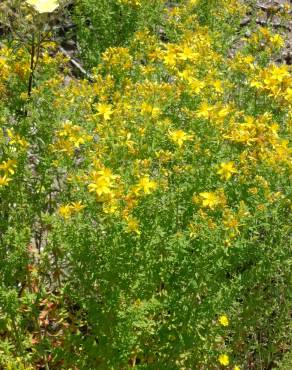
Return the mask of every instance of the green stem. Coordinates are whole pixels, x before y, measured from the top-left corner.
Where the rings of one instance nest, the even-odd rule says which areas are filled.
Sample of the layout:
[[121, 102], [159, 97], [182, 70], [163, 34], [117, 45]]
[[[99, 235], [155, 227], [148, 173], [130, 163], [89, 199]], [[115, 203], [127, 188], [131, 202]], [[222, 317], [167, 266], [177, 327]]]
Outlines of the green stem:
[[11, 317], [13, 332], [14, 330], [14, 336], [16, 340], [17, 345], [19, 353], [21, 354], [23, 351], [22, 345], [21, 342], [19, 335], [19, 332], [16, 326], [15, 321], [15, 317]]
[[28, 86], [28, 95], [30, 98], [31, 94], [33, 81], [35, 65], [35, 61], [34, 63], [36, 49], [35, 40], [35, 36], [33, 32], [32, 38], [32, 42], [30, 54], [31, 55], [30, 64], [30, 72]]

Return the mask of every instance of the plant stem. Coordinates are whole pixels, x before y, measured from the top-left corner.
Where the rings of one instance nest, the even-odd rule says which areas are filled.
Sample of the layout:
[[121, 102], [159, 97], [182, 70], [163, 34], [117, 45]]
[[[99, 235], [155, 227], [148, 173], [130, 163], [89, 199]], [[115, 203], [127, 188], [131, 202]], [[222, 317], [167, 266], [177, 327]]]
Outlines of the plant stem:
[[21, 354], [23, 351], [22, 345], [21, 342], [19, 335], [19, 332], [17, 326], [16, 328], [15, 317], [11, 317], [12, 327], [14, 332], [14, 336], [16, 340], [17, 345], [19, 353]]
[[36, 52], [35, 43], [35, 36], [33, 32], [32, 38], [32, 42], [30, 56], [31, 54], [30, 67], [30, 72], [28, 85], [28, 89], [27, 94], [28, 92], [28, 97], [32, 96], [31, 95], [33, 81], [35, 65], [34, 58], [35, 60], [35, 50]]

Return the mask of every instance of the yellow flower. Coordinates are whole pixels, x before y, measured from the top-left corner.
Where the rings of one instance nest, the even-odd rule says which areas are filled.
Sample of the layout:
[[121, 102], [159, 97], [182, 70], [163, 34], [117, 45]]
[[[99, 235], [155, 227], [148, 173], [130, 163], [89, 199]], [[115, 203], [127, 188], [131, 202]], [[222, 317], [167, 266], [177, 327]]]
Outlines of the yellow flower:
[[208, 208], [213, 209], [221, 203], [221, 200], [219, 196], [214, 192], [203, 192], [199, 194], [202, 199], [202, 206]]
[[167, 49], [164, 54], [163, 59], [164, 63], [169, 66], [172, 67], [173, 67], [176, 65], [177, 57], [177, 49], [171, 44], [167, 46]]
[[194, 60], [198, 57], [198, 53], [193, 51], [189, 46], [185, 45], [182, 50], [178, 55], [180, 59], [184, 61], [189, 60]]
[[76, 201], [78, 202], [72, 202], [70, 206], [72, 211], [77, 213], [83, 210], [86, 206], [81, 203], [81, 201]]
[[1, 162], [3, 163], [1, 164], [0, 165], [0, 170], [2, 170], [6, 172], [6, 174], [10, 174], [13, 175], [15, 171], [14, 170], [15, 166], [16, 168], [16, 161], [14, 160], [9, 159], [9, 160]]
[[207, 103], [205, 102], [203, 102], [199, 107], [199, 108], [196, 112], [196, 116], [199, 118], [203, 118], [207, 120], [210, 119], [213, 111], [213, 107]]
[[119, 211], [118, 210], [119, 205], [117, 199], [114, 198], [110, 198], [107, 202], [103, 203], [103, 212], [107, 214], [115, 214]]
[[49, 13], [53, 12], [57, 7], [58, 9], [59, 4], [57, 0], [26, 0], [26, 3], [34, 7], [35, 10], [40, 13]]
[[145, 102], [143, 102], [141, 106], [141, 112], [144, 113], [149, 114], [153, 117], [151, 118], [158, 118], [161, 113], [161, 111], [159, 107], [156, 107], [149, 104]]
[[251, 195], [256, 195], [258, 192], [258, 188], [254, 187], [248, 189], [248, 193], [253, 194]]
[[224, 180], [228, 180], [231, 178], [232, 174], [237, 173], [237, 171], [234, 166], [234, 162], [230, 161], [232, 162], [223, 162], [220, 164], [220, 168], [217, 172], [217, 174], [221, 175], [221, 178]]
[[98, 171], [96, 171], [92, 172], [91, 177], [94, 181], [88, 185], [89, 192], [94, 192], [100, 197], [105, 195], [109, 195], [112, 193], [113, 181], [118, 177], [115, 175], [113, 175], [110, 169], [105, 168], [105, 169]]
[[102, 115], [104, 120], [106, 121], [110, 119], [110, 118], [113, 113], [112, 106], [111, 104], [99, 103], [97, 106], [98, 115]]
[[184, 141], [191, 140], [193, 136], [191, 135], [186, 134], [183, 130], [176, 130], [174, 131], [170, 131], [169, 134], [170, 139], [181, 148], [184, 143]]
[[224, 91], [224, 90], [222, 86], [222, 82], [220, 80], [216, 80], [214, 81], [213, 81], [211, 85], [212, 85], [217, 93], [223, 93]]
[[274, 34], [276, 35], [270, 37], [270, 41], [273, 45], [274, 46], [277, 48], [282, 48], [280, 47], [284, 46], [284, 41], [281, 35], [277, 34]]
[[224, 214], [223, 223], [226, 228], [231, 230], [232, 234], [237, 234], [239, 233], [239, 229], [237, 229], [241, 226], [239, 222], [236, 217], [237, 216], [231, 213], [233, 212], [226, 211]]
[[233, 370], [241, 370], [239, 366], [236, 365], [236, 367], [235, 365]]
[[5, 186], [9, 185], [8, 184], [11, 180], [11, 178], [8, 178], [5, 174], [4, 176], [0, 176], [0, 187]]
[[193, 93], [199, 94], [201, 91], [205, 86], [205, 82], [199, 80], [194, 78], [189, 78], [188, 81], [191, 91], [195, 92]]
[[142, 192], [146, 195], [150, 194], [153, 189], [154, 191], [157, 187], [157, 183], [156, 182], [149, 179], [149, 176], [144, 176], [146, 177], [141, 178], [137, 185], [136, 184], [135, 191], [136, 195], [138, 195]]
[[139, 229], [139, 223], [137, 219], [132, 217], [128, 217], [127, 220], [126, 232], [129, 233], [135, 233], [140, 236], [141, 232]]
[[17, 134], [15, 134], [13, 129], [7, 129], [7, 136], [8, 136], [10, 140], [9, 141], [9, 145], [18, 144], [23, 147], [27, 147], [28, 146], [28, 142]]
[[65, 219], [69, 219], [70, 218], [72, 213], [72, 209], [70, 205], [69, 204], [61, 206], [60, 206], [58, 210], [59, 215]]
[[191, 222], [188, 226], [189, 234], [190, 238], [197, 238], [199, 234], [199, 227], [196, 225], [192, 223]]
[[222, 315], [218, 318], [220, 319], [218, 320], [221, 325], [223, 326], [227, 326], [229, 325], [229, 321], [227, 316], [226, 315]]
[[270, 68], [270, 80], [268, 80], [269, 83], [271, 80], [280, 82], [281, 84], [283, 82], [285, 78], [289, 78], [290, 74], [289, 73], [288, 66], [284, 65], [280, 66], [272, 65]]
[[229, 359], [228, 355], [224, 354], [221, 354], [218, 358], [219, 363], [224, 366], [228, 366], [229, 364]]

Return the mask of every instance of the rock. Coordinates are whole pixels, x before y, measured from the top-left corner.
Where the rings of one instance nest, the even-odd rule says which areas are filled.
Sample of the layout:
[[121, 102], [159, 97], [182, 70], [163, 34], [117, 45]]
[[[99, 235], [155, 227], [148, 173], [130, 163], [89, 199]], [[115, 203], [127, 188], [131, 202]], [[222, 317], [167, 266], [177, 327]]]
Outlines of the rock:
[[250, 23], [251, 19], [250, 17], [246, 17], [240, 22], [240, 26], [243, 27]]

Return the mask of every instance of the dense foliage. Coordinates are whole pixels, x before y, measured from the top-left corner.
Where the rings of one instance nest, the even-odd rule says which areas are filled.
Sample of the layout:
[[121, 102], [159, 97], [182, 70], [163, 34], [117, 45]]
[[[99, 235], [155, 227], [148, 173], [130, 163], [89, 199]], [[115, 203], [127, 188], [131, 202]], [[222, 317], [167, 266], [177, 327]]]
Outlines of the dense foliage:
[[[273, 369], [289, 349], [291, 321], [291, 199], [291, 149], [288, 142], [292, 128], [292, 79], [290, 65], [275, 63], [285, 39], [268, 27], [258, 27], [251, 21], [249, 38], [239, 26], [249, 8], [238, 0], [186, 0], [173, 4], [157, 0], [80, 0], [64, 8], [53, 3], [50, 12], [47, 7], [43, 13], [31, 3], [16, 0], [3, 2], [1, 19], [6, 28], [1, 40], [0, 57], [0, 259], [0, 367], [4, 369], [153, 369], [158, 370]], [[69, 62], [54, 43], [55, 27], [62, 13], [73, 18], [80, 53], [92, 79], [78, 79], [73, 76]], [[281, 7], [277, 15], [283, 23], [289, 12], [289, 7]]]

